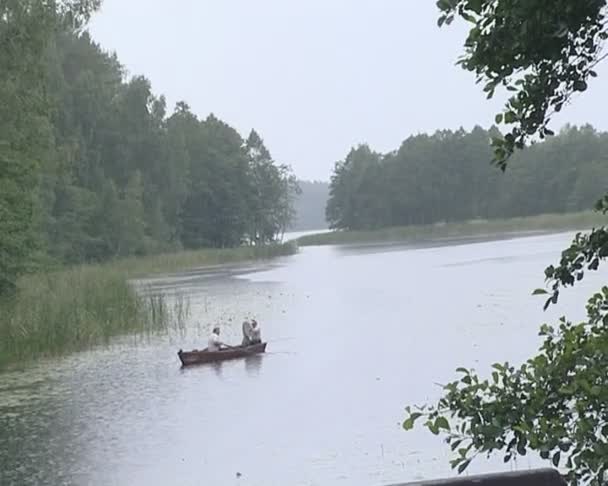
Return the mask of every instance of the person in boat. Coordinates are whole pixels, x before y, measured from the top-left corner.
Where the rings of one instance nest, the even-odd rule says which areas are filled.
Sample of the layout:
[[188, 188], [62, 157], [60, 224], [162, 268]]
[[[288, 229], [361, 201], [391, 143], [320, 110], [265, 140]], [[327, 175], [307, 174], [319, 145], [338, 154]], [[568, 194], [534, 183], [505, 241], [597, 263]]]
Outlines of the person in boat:
[[261, 337], [260, 328], [256, 320], [252, 320], [251, 322], [244, 320], [242, 329], [243, 331], [243, 337], [242, 346], [249, 346], [261, 343]]
[[211, 352], [219, 351], [226, 348], [226, 345], [221, 341], [220, 336], [220, 328], [216, 326], [213, 330], [209, 338], [207, 350]]

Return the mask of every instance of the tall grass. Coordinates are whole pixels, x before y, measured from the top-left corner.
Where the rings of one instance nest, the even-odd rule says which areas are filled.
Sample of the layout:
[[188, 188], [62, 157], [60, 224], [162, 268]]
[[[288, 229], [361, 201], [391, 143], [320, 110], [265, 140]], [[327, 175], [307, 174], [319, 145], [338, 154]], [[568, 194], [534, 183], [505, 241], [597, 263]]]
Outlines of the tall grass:
[[40, 357], [54, 356], [108, 342], [114, 335], [131, 332], [142, 333], [161, 329], [168, 324], [169, 314], [162, 298], [139, 296], [133, 287], [128, 284], [125, 274], [114, 269], [92, 266], [29, 276], [20, 280], [16, 294], [0, 301], [0, 367], [12, 362], [29, 360]]
[[592, 227], [604, 224], [608, 221], [605, 215], [594, 212], [588, 211], [579, 213], [543, 215], [507, 219], [489, 220], [476, 220], [454, 223], [444, 223], [429, 225], [417, 225], [401, 227], [393, 227], [367, 231], [339, 231], [304, 236], [296, 240], [299, 246], [313, 246], [381, 242], [414, 241], [472, 236], [488, 236], [535, 231], [546, 232], [588, 229]]
[[156, 273], [174, 272], [195, 267], [257, 259], [293, 254], [298, 249], [294, 243], [278, 245], [220, 250], [213, 249], [126, 259], [102, 265], [88, 265], [25, 276], [19, 280], [16, 294], [0, 299], [0, 368], [12, 363], [28, 361], [43, 357], [57, 356], [109, 343], [113, 337], [124, 334], [145, 335], [183, 326], [189, 312], [189, 302], [178, 295], [171, 307], [163, 295], [156, 295], [146, 292], [139, 292], [129, 283], [130, 279]]

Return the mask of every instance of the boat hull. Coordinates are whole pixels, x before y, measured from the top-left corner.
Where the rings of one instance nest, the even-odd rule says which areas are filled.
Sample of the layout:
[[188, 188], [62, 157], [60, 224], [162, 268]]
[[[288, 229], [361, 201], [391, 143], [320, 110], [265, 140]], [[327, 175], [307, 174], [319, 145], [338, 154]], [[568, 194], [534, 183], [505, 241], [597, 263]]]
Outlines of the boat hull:
[[211, 363], [242, 358], [258, 354], [264, 353], [266, 349], [267, 344], [266, 342], [245, 347], [240, 346], [219, 351], [211, 352], [204, 350], [200, 351], [196, 350], [188, 352], [185, 352], [181, 350], [178, 352], [178, 356], [183, 366], [187, 366], [199, 364]]

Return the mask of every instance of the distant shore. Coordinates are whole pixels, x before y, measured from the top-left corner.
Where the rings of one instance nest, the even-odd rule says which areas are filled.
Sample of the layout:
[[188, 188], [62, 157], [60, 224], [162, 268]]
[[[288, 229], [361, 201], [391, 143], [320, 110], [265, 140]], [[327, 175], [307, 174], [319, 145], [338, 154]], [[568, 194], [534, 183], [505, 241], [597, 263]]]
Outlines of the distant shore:
[[398, 227], [393, 227], [367, 231], [335, 231], [302, 236], [296, 240], [298, 246], [309, 246], [340, 245], [366, 243], [397, 242], [413, 242], [432, 239], [474, 236], [498, 236], [513, 233], [537, 231], [547, 233], [552, 232], [585, 230], [605, 224], [608, 220], [605, 215], [595, 212], [588, 211], [579, 213], [559, 214], [551, 214], [507, 219], [485, 220], [473, 220], [464, 222], [444, 223]]

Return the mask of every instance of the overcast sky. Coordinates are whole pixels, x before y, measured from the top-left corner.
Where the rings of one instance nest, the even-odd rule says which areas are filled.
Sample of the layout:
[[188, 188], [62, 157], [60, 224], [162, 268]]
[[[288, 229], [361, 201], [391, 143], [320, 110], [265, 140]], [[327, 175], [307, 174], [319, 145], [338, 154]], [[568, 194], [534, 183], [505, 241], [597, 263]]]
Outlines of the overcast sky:
[[[212, 112], [246, 135], [253, 127], [259, 132], [276, 160], [290, 164], [300, 178], [328, 180], [335, 161], [343, 159], [351, 146], [365, 142], [381, 152], [393, 150], [409, 135], [444, 128], [472, 127], [477, 124], [489, 126], [499, 106], [498, 101], [487, 102], [473, 76], [453, 65], [461, 52], [466, 30], [462, 22], [439, 30], [436, 25], [437, 11], [433, 0], [107, 0], [91, 26], [92, 35], [107, 50], [115, 51], [130, 75], [143, 74], [151, 80], [156, 94], [165, 94], [171, 107], [179, 100], [185, 100], [196, 114], [203, 118]], [[587, 93], [577, 98], [556, 122], [556, 128], [566, 123], [591, 123], [603, 130], [608, 129], [608, 114], [604, 87], [608, 76], [608, 67], [605, 62]]]

